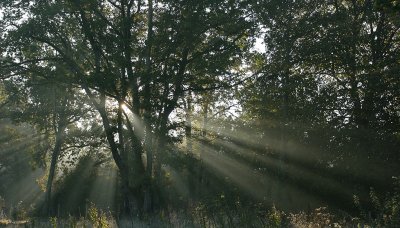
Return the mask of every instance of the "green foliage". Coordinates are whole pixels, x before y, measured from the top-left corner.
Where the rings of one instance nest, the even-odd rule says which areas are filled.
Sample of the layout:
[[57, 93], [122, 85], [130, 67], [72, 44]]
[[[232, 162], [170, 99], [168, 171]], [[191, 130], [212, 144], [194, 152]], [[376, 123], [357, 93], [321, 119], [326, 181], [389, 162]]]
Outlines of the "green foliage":
[[57, 217], [50, 217], [49, 219], [51, 224], [53, 228], [57, 228], [58, 227], [58, 223], [57, 219], [58, 221]]
[[[86, 206], [98, 173], [97, 166], [113, 158], [118, 171], [118, 192], [117, 207], [120, 213], [144, 215], [153, 211], [173, 210], [167, 216], [170, 223], [183, 210], [190, 210], [182, 218], [186, 225], [215, 226], [284, 226], [290, 223], [305, 227], [335, 225], [333, 216], [322, 207], [310, 213], [286, 214], [281, 211], [318, 207], [326, 204], [350, 212], [354, 209], [350, 199], [353, 194], [363, 220], [370, 224], [391, 226], [398, 224], [399, 194], [384, 198], [391, 176], [399, 176], [400, 120], [400, 82], [398, 73], [400, 68], [399, 0], [326, 1], [310, 0], [290, 1], [268, 0], [263, 1], [215, 0], [182, 1], [168, 0], [152, 1], [30, 1], [2, 0], [0, 6], [0, 193], [5, 194], [8, 183], [22, 181], [31, 168], [45, 167], [51, 158], [50, 174], [39, 181], [42, 188], [55, 186], [51, 200], [53, 214], [79, 214]], [[94, 226], [106, 226], [109, 219], [100, 209], [90, 208], [89, 215]], [[265, 52], [253, 49], [254, 42], [262, 40]], [[371, 202], [364, 208], [367, 199]]]
[[19, 201], [12, 209], [12, 219], [17, 220], [26, 220], [28, 217], [28, 212], [26, 207], [27, 206], [23, 204], [23, 201]]
[[283, 212], [278, 211], [275, 206], [273, 206], [268, 214], [268, 219], [270, 227], [281, 227], [282, 225], [283, 216], [284, 216]]
[[102, 211], [97, 208], [96, 207], [92, 202], [88, 210], [88, 215], [90, 220], [94, 227], [105, 228], [106, 228], [110, 227], [108, 223], [109, 218], [108, 217], [105, 212]]
[[389, 193], [384, 197], [380, 197], [376, 191], [372, 187], [369, 194], [370, 198], [368, 202], [363, 205], [359, 201], [355, 201], [360, 211], [361, 219], [367, 223], [377, 227], [396, 227], [400, 225], [400, 185], [399, 178], [395, 176], [394, 181], [394, 188], [393, 192]]

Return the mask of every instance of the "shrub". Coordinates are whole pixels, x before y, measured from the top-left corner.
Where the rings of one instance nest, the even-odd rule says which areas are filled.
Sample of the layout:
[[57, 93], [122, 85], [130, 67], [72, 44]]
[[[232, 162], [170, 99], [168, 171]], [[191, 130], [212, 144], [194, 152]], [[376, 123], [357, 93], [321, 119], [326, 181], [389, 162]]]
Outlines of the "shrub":
[[89, 218], [92, 223], [94, 227], [101, 228], [108, 228], [109, 226], [107, 219], [108, 220], [106, 213], [99, 209], [92, 203], [88, 211]]
[[12, 209], [12, 219], [17, 220], [26, 220], [28, 217], [28, 211], [25, 207], [23, 203], [23, 201], [19, 201], [17, 205]]
[[322, 207], [315, 209], [312, 213], [308, 214], [302, 212], [295, 214], [290, 214], [289, 217], [290, 224], [295, 227], [303, 228], [307, 228], [330, 227], [337, 227], [338, 223], [333, 223], [334, 216], [332, 215], [328, 212], [326, 207]]

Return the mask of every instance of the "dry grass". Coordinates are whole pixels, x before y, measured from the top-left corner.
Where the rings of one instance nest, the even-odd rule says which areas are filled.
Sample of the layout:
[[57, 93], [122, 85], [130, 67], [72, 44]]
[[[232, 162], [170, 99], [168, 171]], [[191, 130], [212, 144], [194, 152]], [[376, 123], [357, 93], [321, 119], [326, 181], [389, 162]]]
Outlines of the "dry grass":
[[28, 224], [30, 222], [27, 220], [16, 221], [12, 221], [9, 219], [0, 219], [0, 226], [3, 226], [16, 225], [16, 226]]
[[11, 223], [11, 220], [7, 219], [0, 219], [0, 225], [7, 225]]

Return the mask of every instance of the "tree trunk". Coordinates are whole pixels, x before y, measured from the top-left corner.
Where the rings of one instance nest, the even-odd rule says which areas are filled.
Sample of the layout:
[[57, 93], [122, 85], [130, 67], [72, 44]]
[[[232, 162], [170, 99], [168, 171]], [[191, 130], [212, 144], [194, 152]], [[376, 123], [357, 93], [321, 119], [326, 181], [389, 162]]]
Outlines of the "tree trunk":
[[148, 21], [147, 42], [146, 65], [146, 77], [144, 81], [144, 123], [146, 127], [145, 142], [145, 148], [147, 157], [146, 178], [147, 179], [145, 188], [144, 204], [144, 211], [148, 212], [152, 210], [152, 186], [153, 161], [152, 141], [151, 122], [150, 124], [151, 116], [151, 105], [150, 101], [151, 97], [151, 92], [150, 83], [152, 74], [151, 65], [152, 34], [153, 24], [153, 0], [148, 0]]
[[56, 139], [52, 154], [50, 168], [47, 183], [45, 195], [45, 205], [44, 209], [46, 214], [51, 215], [53, 211], [52, 210], [51, 200], [52, 186], [55, 175], [56, 167], [59, 155], [60, 155], [61, 149], [64, 139], [64, 127], [61, 127], [56, 134]]
[[192, 114], [192, 96], [191, 92], [189, 92], [187, 100], [185, 103], [185, 111], [186, 115], [185, 126], [186, 146], [187, 153], [190, 155], [193, 155], [192, 146], [192, 118], [191, 120]]

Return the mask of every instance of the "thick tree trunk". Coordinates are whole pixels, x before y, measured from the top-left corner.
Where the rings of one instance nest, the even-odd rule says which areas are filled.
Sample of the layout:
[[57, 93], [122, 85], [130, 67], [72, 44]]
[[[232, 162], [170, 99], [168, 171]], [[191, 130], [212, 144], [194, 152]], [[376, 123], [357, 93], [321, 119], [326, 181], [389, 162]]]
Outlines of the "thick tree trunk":
[[64, 136], [64, 127], [61, 127], [56, 134], [56, 139], [52, 154], [51, 161], [47, 183], [45, 195], [45, 205], [44, 209], [46, 214], [51, 215], [53, 211], [52, 210], [51, 200], [52, 186], [55, 175], [55, 174], [58, 158], [60, 154]]

